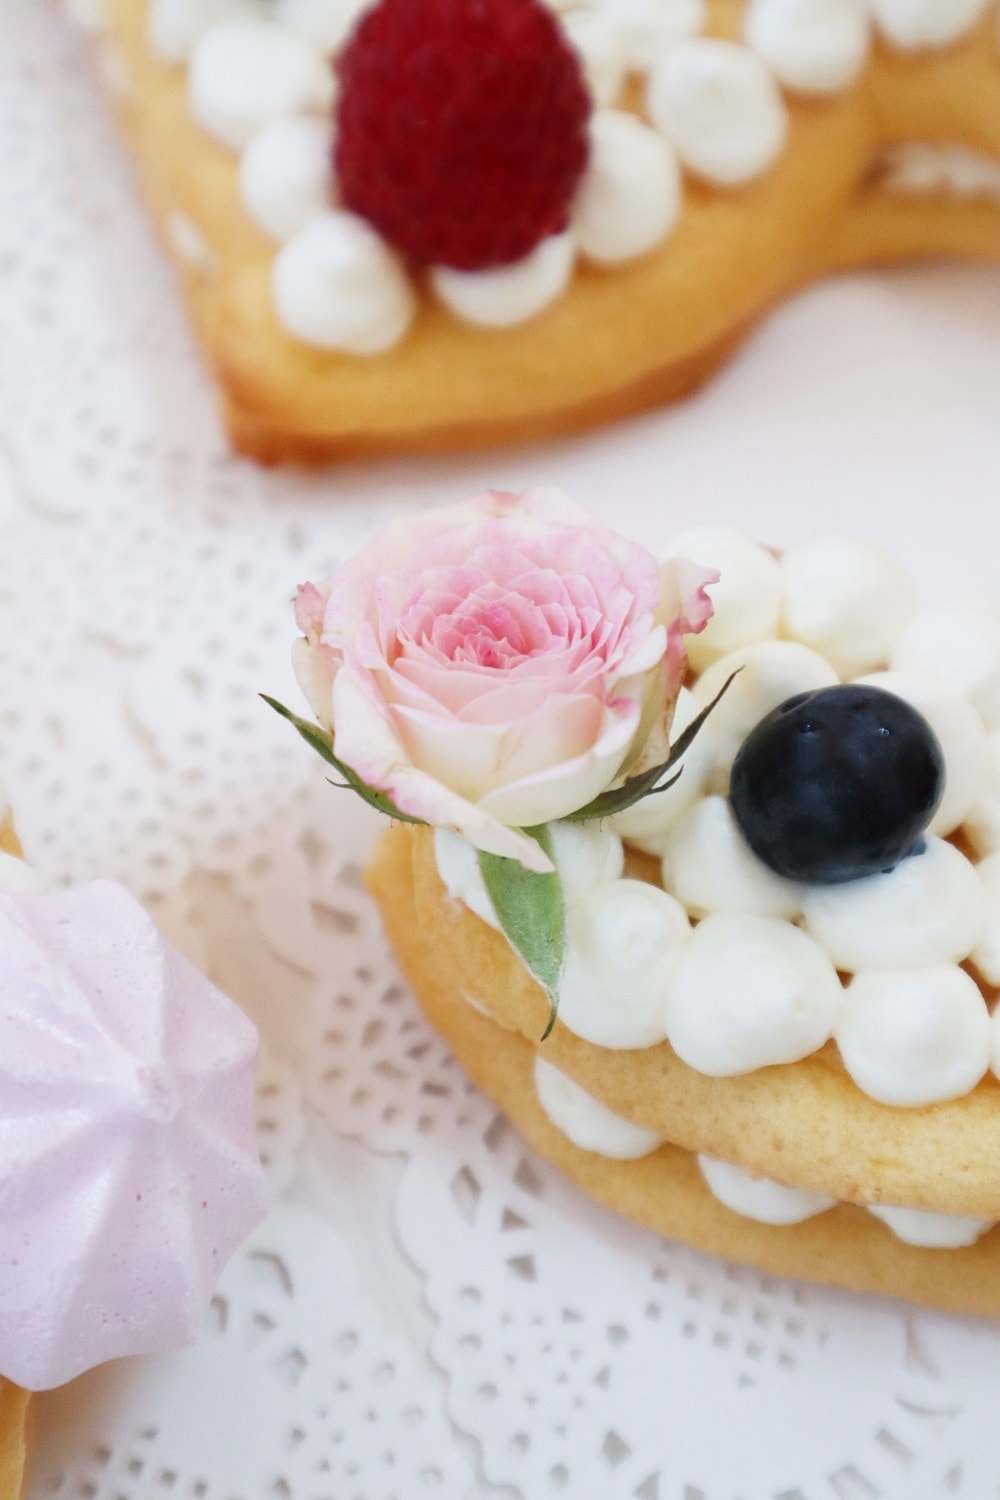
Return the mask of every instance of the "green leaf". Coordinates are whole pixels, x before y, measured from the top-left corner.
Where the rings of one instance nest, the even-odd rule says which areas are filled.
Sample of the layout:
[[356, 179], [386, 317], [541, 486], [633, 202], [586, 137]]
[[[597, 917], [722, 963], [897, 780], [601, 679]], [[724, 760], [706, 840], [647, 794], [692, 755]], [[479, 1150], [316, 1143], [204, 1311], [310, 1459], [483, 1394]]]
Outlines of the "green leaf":
[[265, 694], [260, 694], [261, 698], [277, 713], [291, 723], [307, 744], [340, 773], [345, 784], [373, 808], [395, 820], [422, 826], [425, 821], [402, 812], [386, 794], [370, 787], [348, 766], [336, 757], [334, 750], [334, 740], [332, 734], [321, 727], [295, 714], [281, 703]]
[[[556, 1021], [559, 988], [563, 967], [565, 947], [565, 910], [561, 881], [557, 868], [548, 874], [528, 870], [516, 860], [478, 850], [478, 864], [503, 932], [532, 975], [544, 988], [550, 999], [550, 1015], [542, 1040], [548, 1037]], [[537, 842], [554, 863], [552, 841], [547, 825], [521, 830]]]
[[670, 754], [665, 762], [627, 780], [620, 786], [607, 790], [581, 809], [564, 816], [563, 821], [586, 821], [604, 818], [625, 810], [649, 795], [666, 790], [676, 782], [682, 771], [667, 781], [660, 781], [685, 753], [712, 712], [729, 688], [741, 669], [737, 669], [727, 680], [708, 706], [701, 711], [670, 747]]

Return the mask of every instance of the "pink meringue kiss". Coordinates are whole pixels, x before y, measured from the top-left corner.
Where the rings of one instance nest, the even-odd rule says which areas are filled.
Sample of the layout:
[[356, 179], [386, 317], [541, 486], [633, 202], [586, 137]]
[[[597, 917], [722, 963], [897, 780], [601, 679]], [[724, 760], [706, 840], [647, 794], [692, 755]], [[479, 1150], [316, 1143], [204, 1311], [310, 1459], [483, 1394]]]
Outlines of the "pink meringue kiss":
[[43, 896], [0, 895], [0, 1375], [31, 1390], [48, 1389], [114, 1357], [182, 1346], [195, 1338], [217, 1278], [228, 1257], [264, 1215], [264, 1183], [254, 1138], [252, 1108], [256, 1031], [244, 1014], [163, 940], [151, 919], [124, 889], [101, 880], [71, 891]]

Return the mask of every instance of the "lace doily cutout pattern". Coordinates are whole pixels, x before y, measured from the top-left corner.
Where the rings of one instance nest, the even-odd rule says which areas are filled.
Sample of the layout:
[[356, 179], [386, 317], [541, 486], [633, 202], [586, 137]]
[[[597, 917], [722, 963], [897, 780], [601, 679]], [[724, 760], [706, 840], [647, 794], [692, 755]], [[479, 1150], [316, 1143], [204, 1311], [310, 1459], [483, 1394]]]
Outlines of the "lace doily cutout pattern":
[[[387, 1335], [373, 1309], [360, 1298], [340, 1240], [322, 1218], [305, 1208], [288, 1206], [246, 1244], [224, 1273], [199, 1345], [180, 1354], [107, 1367], [79, 1384], [75, 1422], [63, 1436], [73, 1451], [60, 1466], [56, 1445], [49, 1443], [33, 1481], [33, 1493], [69, 1500], [118, 1500], [118, 1496], [199, 1500], [310, 1500], [324, 1494], [348, 1500], [437, 1500], [460, 1493], [468, 1471], [403, 1342]], [[115, 1411], [114, 1434], [84, 1432], [90, 1406]], [[55, 1401], [43, 1414], [54, 1420]]]

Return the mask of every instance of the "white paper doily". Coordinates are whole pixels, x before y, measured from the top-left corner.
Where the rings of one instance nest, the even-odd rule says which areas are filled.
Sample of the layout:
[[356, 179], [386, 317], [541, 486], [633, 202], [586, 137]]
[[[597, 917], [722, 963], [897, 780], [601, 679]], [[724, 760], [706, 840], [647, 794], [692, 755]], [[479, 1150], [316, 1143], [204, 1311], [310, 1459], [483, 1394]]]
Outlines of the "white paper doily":
[[202, 1342], [183, 1354], [111, 1367], [42, 1402], [32, 1500], [259, 1500], [460, 1500], [499, 1493], [572, 1500], [983, 1500], [1000, 1492], [993, 1412], [1000, 1397], [1000, 1331], [989, 1327], [765, 1279], [673, 1248], [595, 1208], [532, 1156], [467, 1082], [402, 987], [359, 877], [377, 820], [326, 783], [321, 765], [256, 699], [260, 689], [296, 701], [288, 663], [293, 585], [325, 572], [393, 514], [498, 485], [556, 481], [654, 548], [695, 519], [719, 518], [783, 543], [834, 526], [875, 534], [911, 563], [926, 597], [986, 592], [996, 575], [1000, 306], [995, 271], [939, 268], [832, 282], [779, 312], [706, 393], [681, 407], [567, 443], [474, 458], [353, 465], [326, 475], [262, 472], [228, 455], [170, 274], [155, 248], [83, 42], [44, 0], [5, 0], [0, 68], [0, 760], [30, 855], [54, 882], [108, 874], [128, 883], [257, 1019], [268, 1043], [257, 1112], [276, 1203], [266, 1224], [228, 1269]]
[[33, 1492], [76, 1500], [114, 1500], [123, 1495], [221, 1500], [321, 1496], [334, 1500], [434, 1500], [459, 1493], [469, 1471], [454, 1449], [434, 1393], [401, 1340], [387, 1335], [373, 1307], [360, 1297], [342, 1239], [319, 1214], [290, 1203], [239, 1251], [224, 1274], [197, 1347], [175, 1356], [133, 1360], [102, 1369], [78, 1382], [70, 1398], [51, 1397], [44, 1410], [47, 1431], [44, 1458], [36, 1467]]

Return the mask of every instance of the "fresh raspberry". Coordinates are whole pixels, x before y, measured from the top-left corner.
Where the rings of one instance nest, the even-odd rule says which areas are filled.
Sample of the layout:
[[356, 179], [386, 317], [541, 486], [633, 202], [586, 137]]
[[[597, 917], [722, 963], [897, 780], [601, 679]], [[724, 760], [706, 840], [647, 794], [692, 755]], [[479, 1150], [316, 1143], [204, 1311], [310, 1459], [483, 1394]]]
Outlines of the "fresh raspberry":
[[471, 270], [506, 264], [524, 256], [543, 239], [566, 228], [570, 201], [587, 160], [590, 100], [578, 59], [543, 0], [382, 0], [362, 20], [341, 57], [335, 162], [342, 204], [370, 221], [391, 244], [418, 261]]

